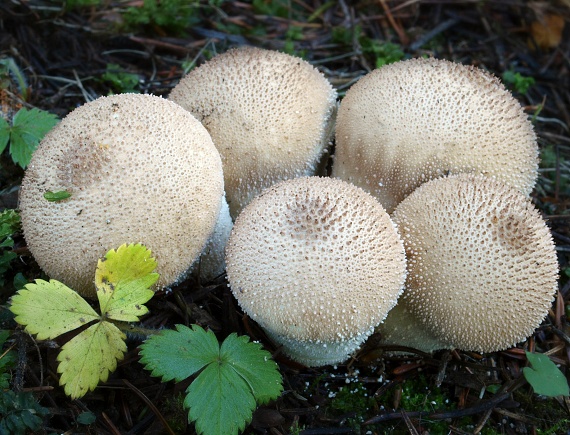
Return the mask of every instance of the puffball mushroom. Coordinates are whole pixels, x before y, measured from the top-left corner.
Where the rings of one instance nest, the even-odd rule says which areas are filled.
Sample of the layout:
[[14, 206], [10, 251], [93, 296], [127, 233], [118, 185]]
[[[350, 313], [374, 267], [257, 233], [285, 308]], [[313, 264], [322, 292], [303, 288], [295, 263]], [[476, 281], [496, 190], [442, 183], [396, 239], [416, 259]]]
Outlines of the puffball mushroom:
[[[513, 188], [493, 179], [480, 175], [463, 174], [426, 182], [400, 203], [392, 215], [404, 241], [408, 262], [408, 274], [404, 293], [398, 302], [427, 332], [448, 346], [468, 351], [492, 352], [508, 348], [529, 337], [544, 319], [551, 305], [557, 288], [558, 266], [554, 244], [549, 230], [541, 216], [527, 197]], [[387, 319], [380, 332], [394, 322]], [[434, 350], [418, 346], [422, 350]]]
[[[126, 243], [141, 243], [148, 247], [158, 262], [157, 271], [160, 275], [156, 288], [168, 286], [181, 278], [201, 252], [217, 221], [223, 196], [223, 179], [221, 159], [206, 129], [188, 112], [171, 101], [151, 95], [123, 94], [96, 99], [74, 110], [46, 135], [33, 155], [21, 186], [20, 206], [23, 231], [30, 250], [40, 266], [50, 277], [62, 281], [85, 296], [95, 296], [93, 279], [98, 259], [111, 249]], [[47, 191], [67, 191], [72, 195], [67, 199], [51, 203], [43, 197]]]
[[226, 249], [227, 276], [233, 293], [243, 310], [265, 330], [270, 338], [283, 346], [284, 353], [309, 367], [342, 362], [359, 347], [395, 304], [405, 280], [405, 256], [402, 242], [393, 223], [378, 201], [361, 189], [343, 181], [329, 178], [306, 177], [282, 182], [267, 189], [247, 206], [237, 218]]
[[492, 176], [514, 187], [524, 194], [529, 195], [536, 181], [538, 164], [538, 147], [532, 125], [517, 101], [494, 76], [480, 69], [443, 60], [422, 58], [403, 61], [384, 66], [365, 76], [349, 89], [339, 108], [336, 129], [336, 148], [332, 175], [359, 186], [376, 196], [390, 214], [397, 204], [422, 183], [442, 175], [461, 173], [476, 173]]
[[208, 130], [222, 157], [226, 192], [232, 217], [236, 217], [241, 209], [264, 188], [282, 180], [303, 176], [314, 175], [331, 137], [336, 107], [336, 92], [322, 74], [307, 62], [299, 58], [279, 52], [249, 47], [242, 47], [217, 56], [189, 73], [172, 91], [168, 98], [190, 111]]

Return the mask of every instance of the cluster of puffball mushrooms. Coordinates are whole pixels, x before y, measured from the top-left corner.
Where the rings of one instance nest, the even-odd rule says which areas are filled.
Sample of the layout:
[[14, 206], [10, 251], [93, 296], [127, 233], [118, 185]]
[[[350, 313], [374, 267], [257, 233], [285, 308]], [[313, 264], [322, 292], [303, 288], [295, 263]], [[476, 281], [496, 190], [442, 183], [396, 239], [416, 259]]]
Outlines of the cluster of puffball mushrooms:
[[[306, 61], [286, 54], [249, 47], [234, 49], [213, 58], [184, 77], [166, 99], [150, 95], [124, 94], [98, 98], [72, 111], [40, 143], [25, 174], [19, 195], [22, 224], [28, 247], [44, 272], [88, 297], [95, 297], [93, 278], [98, 258], [125, 243], [141, 243], [150, 248], [157, 261], [160, 277], [155, 289], [167, 288], [197, 271], [205, 282], [226, 272], [230, 287], [240, 306], [290, 358], [311, 367], [346, 361], [374, 331], [380, 332], [383, 343], [409, 346], [425, 351], [454, 348], [490, 353], [524, 341], [545, 318], [557, 289], [558, 265], [550, 231], [529, 198], [537, 177], [538, 149], [533, 127], [519, 104], [495, 77], [481, 69], [436, 59], [412, 59], [384, 66], [366, 75], [349, 89], [341, 103], [327, 79]], [[46, 192], [68, 191], [70, 198], [51, 202], [43, 197]], [[336, 138], [331, 177], [325, 175], [332, 137]]]

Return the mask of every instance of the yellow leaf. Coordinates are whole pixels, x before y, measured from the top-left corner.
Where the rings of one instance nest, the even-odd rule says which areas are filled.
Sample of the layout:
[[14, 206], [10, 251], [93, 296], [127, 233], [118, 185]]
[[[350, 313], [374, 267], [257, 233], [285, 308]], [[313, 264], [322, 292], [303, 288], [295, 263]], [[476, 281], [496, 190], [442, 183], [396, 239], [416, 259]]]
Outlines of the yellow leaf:
[[57, 370], [61, 374], [60, 385], [64, 385], [65, 393], [73, 399], [79, 398], [95, 388], [100, 381], [104, 382], [108, 379], [109, 373], [114, 371], [117, 366], [117, 361], [122, 359], [127, 349], [125, 342], [125, 336], [113, 323], [102, 321], [83, 331], [64, 345], [57, 358], [60, 363]]
[[16, 322], [25, 326], [26, 331], [37, 336], [38, 340], [52, 339], [64, 333], [71, 331], [92, 321], [101, 318], [90, 305], [77, 293], [59, 281], [53, 280], [47, 281], [39, 279], [32, 283], [27, 285], [13, 296], [10, 309], [15, 315]]
[[121, 245], [117, 250], [110, 250], [103, 259], [99, 260], [95, 277], [95, 283], [102, 314], [107, 317], [115, 320], [128, 321], [138, 321], [140, 316], [145, 314], [149, 311], [144, 305], [155, 293], [150, 289], [160, 275], [153, 272], [157, 264], [150, 251], [141, 244]]

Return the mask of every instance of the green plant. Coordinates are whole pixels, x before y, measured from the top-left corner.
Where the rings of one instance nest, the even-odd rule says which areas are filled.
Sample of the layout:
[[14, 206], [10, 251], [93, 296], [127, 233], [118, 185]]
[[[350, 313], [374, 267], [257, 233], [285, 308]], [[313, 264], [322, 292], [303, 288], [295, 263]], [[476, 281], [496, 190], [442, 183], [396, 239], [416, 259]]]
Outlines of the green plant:
[[74, 399], [81, 397], [95, 388], [100, 381], [106, 381], [110, 373], [116, 369], [117, 361], [123, 358], [126, 351], [125, 335], [119, 327], [127, 328], [126, 322], [138, 321], [140, 317], [149, 311], [144, 305], [155, 294], [150, 288], [158, 278], [158, 274], [152, 272], [156, 267], [156, 263], [149, 250], [140, 244], [135, 245], [123, 245], [116, 250], [109, 250], [104, 259], [99, 260], [95, 277], [95, 282], [101, 314], [97, 313], [80, 295], [59, 281], [54, 280], [46, 281], [38, 279], [35, 283], [27, 285], [13, 296], [10, 310], [16, 315], [15, 321], [24, 326], [28, 333], [37, 335], [38, 340], [52, 339], [81, 327], [89, 326], [63, 345], [57, 358], [59, 362], [58, 371], [61, 375], [60, 384], [64, 386], [65, 393]]
[[502, 80], [506, 83], [512, 86], [515, 91], [522, 94], [526, 94], [529, 88], [535, 84], [535, 79], [532, 77], [524, 76], [517, 72], [516, 73], [512, 70], [507, 70], [502, 75]]
[[26, 168], [30, 161], [32, 154], [45, 134], [57, 124], [58, 120], [56, 116], [48, 112], [40, 110], [36, 108], [29, 110], [22, 108], [15, 114], [11, 125], [4, 119], [0, 117], [0, 153], [2, 153], [9, 143], [9, 152], [14, 163]]
[[10, 375], [9, 371], [16, 366], [17, 359], [16, 352], [10, 348], [4, 349], [7, 340], [10, 335], [10, 331], [6, 330], [0, 330], [0, 434], [24, 434], [30, 431], [37, 431], [41, 429], [43, 425], [43, 417], [50, 413], [47, 409], [39, 405], [32, 393], [28, 392], [16, 392], [8, 390], [10, 383]]
[[547, 355], [533, 353], [526, 351], [526, 356], [531, 366], [523, 368], [523, 374], [525, 378], [533, 388], [535, 393], [549, 397], [562, 396], [570, 396], [568, 381], [563, 374], [550, 359]]
[[43, 426], [43, 418], [49, 414], [49, 410], [41, 406], [36, 400], [31, 392], [15, 392], [10, 390], [0, 392], [0, 434], [6, 434], [17, 435], [29, 433], [29, 431], [38, 432]]
[[361, 46], [364, 53], [372, 55], [375, 59], [375, 65], [377, 69], [387, 64], [393, 63], [402, 60], [405, 55], [400, 46], [396, 44], [389, 42], [376, 40], [363, 37], [360, 41]]
[[138, 92], [137, 88], [139, 84], [139, 78], [137, 74], [125, 72], [119, 65], [111, 63], [106, 65], [106, 72], [101, 76], [101, 80], [105, 83], [110, 85], [113, 91], [117, 93], [136, 93]]
[[5, 286], [5, 280], [4, 275], [7, 270], [9, 270], [11, 261], [17, 257], [16, 253], [12, 251], [14, 243], [13, 237], [20, 229], [20, 216], [15, 210], [7, 209], [0, 213], [0, 287]]
[[[301, 27], [295, 26], [290, 26], [286, 33], [286, 37], [284, 46], [283, 51], [289, 54], [296, 54], [295, 47], [295, 41], [303, 40], [303, 31]], [[301, 57], [303, 57], [303, 54], [296, 53]]]
[[0, 330], [0, 390], [3, 390], [9, 388], [10, 374], [7, 372], [15, 365], [16, 361], [16, 353], [10, 349], [4, 350], [4, 346], [10, 334], [10, 332], [6, 330]]
[[144, 0], [142, 6], [138, 7], [129, 7], [123, 15], [127, 27], [134, 28], [142, 26], [154, 26], [169, 30], [175, 33], [180, 33], [191, 25], [195, 20], [194, 16], [199, 4], [199, 0]]
[[10, 87], [12, 82], [15, 82], [21, 97], [25, 102], [28, 97], [28, 86], [27, 81], [23, 73], [11, 57], [7, 57], [0, 59], [0, 89], [5, 89]]
[[188, 420], [195, 423], [197, 432], [206, 435], [231, 435], [243, 430], [252, 417], [256, 404], [264, 404], [278, 397], [282, 390], [282, 380], [276, 364], [269, 353], [261, 348], [260, 344], [250, 342], [247, 336], [238, 336], [234, 333], [230, 334], [220, 346], [216, 337], [211, 331], [206, 331], [197, 325], [193, 325], [189, 328], [178, 324], [175, 330], [166, 330], [157, 335], [150, 337], [141, 347], [141, 361], [153, 376], [160, 376], [163, 382], [174, 380], [179, 382], [198, 374], [187, 389], [184, 406], [189, 409]]
[[362, 53], [373, 57], [376, 68], [380, 68], [381, 66], [402, 60], [406, 56], [399, 45], [386, 41], [381, 41], [377, 39], [373, 39], [363, 35], [361, 26], [357, 25], [352, 29], [341, 27], [336, 27], [332, 29], [332, 38], [333, 42], [347, 45], [352, 44], [353, 39], [356, 38], [361, 47]]

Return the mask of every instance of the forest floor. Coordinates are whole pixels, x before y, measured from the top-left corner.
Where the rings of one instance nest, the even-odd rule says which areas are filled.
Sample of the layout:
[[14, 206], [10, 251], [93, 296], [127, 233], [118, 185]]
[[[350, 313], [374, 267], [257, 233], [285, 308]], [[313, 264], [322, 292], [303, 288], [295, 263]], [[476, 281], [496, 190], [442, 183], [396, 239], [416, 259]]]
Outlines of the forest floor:
[[[187, 71], [234, 46], [249, 45], [278, 50], [303, 57], [322, 71], [342, 96], [353, 83], [376, 67], [402, 59], [432, 56], [486, 69], [501, 78], [533, 120], [541, 152], [540, 176], [532, 198], [551, 228], [561, 267], [559, 292], [546, 320], [528, 341], [510, 350], [483, 355], [457, 351], [390, 357], [373, 336], [348, 364], [308, 369], [274, 353], [284, 379], [284, 394], [277, 400], [258, 409], [245, 433], [289, 434], [359, 434], [404, 433], [570, 434], [570, 401], [566, 398], [545, 398], [534, 393], [521, 374], [527, 364], [524, 349], [548, 354], [567, 376], [570, 371], [570, 55], [570, 1], [367, 0], [357, 1], [293, 0], [267, 1], [179, 0], [3, 0], [0, 5], [0, 87], [3, 116], [8, 119], [21, 107], [42, 109], [62, 117], [80, 105], [110, 93], [137, 92], [166, 96]], [[58, 385], [55, 343], [34, 342], [22, 334], [11, 343], [18, 352], [18, 365], [13, 370], [13, 388], [33, 392], [37, 401], [49, 410], [41, 433], [133, 434], [194, 433], [181, 404], [187, 383], [163, 383], [147, 374], [140, 363], [136, 341], [130, 342], [127, 354], [107, 382], [79, 400], [69, 400]], [[148, 304], [151, 313], [143, 320], [148, 328], [197, 323], [213, 330], [221, 340], [232, 332], [249, 335], [275, 351], [258, 327], [243, 317], [223, 277], [203, 287], [190, 279], [168, 292], [158, 293]], [[14, 250], [20, 257], [4, 275], [6, 283], [0, 294], [4, 319], [6, 303], [15, 290], [11, 280], [20, 273], [28, 280], [41, 276], [20, 234], [14, 234]], [[17, 195], [23, 172], [6, 151], [0, 157], [0, 210], [17, 208]], [[14, 330], [12, 322], [3, 320], [2, 329]]]

